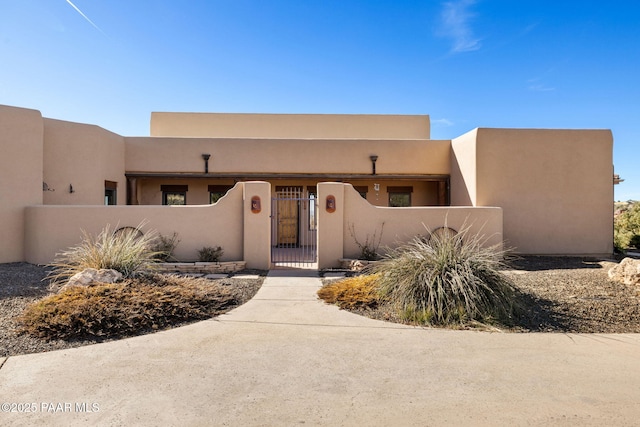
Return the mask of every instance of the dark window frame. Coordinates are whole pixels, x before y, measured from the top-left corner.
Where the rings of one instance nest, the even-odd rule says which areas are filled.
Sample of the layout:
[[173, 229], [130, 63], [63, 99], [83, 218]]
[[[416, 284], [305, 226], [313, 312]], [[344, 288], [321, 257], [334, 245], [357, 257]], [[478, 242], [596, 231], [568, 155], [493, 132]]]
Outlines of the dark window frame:
[[[162, 197], [162, 205], [172, 205], [176, 206], [187, 205], [187, 197], [188, 185], [161, 185]], [[174, 195], [183, 197], [182, 198], [184, 202], [180, 204], [174, 203], [169, 204], [168, 201], [169, 197]]]
[[[412, 199], [411, 194], [413, 191], [413, 186], [390, 186], [386, 188], [389, 196], [388, 201], [389, 207], [412, 207]], [[408, 196], [408, 204], [400, 206], [396, 205], [392, 202], [393, 196]]]
[[105, 201], [105, 205], [117, 205], [117, 182], [105, 180], [104, 182], [105, 190], [105, 196], [104, 194]]

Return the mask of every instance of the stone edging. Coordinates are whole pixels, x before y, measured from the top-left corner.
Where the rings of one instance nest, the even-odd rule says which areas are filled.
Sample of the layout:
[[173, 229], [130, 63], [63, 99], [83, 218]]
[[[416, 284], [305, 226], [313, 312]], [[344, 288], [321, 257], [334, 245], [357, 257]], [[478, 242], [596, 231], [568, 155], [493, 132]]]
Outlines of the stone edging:
[[246, 261], [236, 261], [234, 262], [212, 262], [172, 263], [158, 263], [153, 265], [153, 271], [163, 273], [198, 273], [203, 274], [226, 273], [233, 273], [246, 269]]

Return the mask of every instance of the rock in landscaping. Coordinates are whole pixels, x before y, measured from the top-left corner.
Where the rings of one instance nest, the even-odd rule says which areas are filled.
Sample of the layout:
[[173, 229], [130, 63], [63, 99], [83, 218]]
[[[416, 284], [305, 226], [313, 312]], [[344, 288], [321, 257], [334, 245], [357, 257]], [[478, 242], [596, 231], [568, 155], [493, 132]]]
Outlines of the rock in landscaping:
[[99, 269], [88, 268], [72, 276], [67, 283], [67, 284], [62, 287], [59, 292], [61, 292], [71, 287], [82, 286], [88, 286], [96, 282], [103, 283], [115, 283], [123, 279], [122, 273], [112, 269]]
[[629, 285], [640, 285], [640, 260], [629, 258], [624, 258], [620, 263], [609, 270], [608, 275], [610, 279]]
[[203, 277], [206, 279], [213, 280], [217, 279], [221, 279], [228, 278], [229, 276], [228, 274], [214, 273], [210, 274], [208, 274]]

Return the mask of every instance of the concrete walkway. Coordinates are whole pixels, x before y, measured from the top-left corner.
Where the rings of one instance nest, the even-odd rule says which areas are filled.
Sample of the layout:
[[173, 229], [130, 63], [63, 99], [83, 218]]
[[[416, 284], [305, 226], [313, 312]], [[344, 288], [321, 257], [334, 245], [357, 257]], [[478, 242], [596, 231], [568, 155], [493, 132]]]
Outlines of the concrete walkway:
[[[98, 425], [121, 426], [148, 425], [204, 426], [371, 425], [546, 425], [638, 425], [640, 421], [640, 335], [534, 334], [506, 334], [412, 328], [361, 318], [318, 301], [314, 293], [321, 284], [315, 271], [271, 271], [254, 300], [219, 318], [159, 333], [87, 347], [0, 359], [0, 425]], [[7, 403], [16, 403], [13, 409], [32, 409], [32, 413], [7, 413]]]

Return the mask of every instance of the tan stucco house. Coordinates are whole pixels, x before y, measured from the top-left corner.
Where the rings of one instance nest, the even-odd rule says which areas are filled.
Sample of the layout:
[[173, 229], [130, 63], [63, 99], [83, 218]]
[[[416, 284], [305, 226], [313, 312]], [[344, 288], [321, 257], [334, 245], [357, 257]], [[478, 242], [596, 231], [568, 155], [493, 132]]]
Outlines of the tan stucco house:
[[384, 225], [383, 245], [393, 245], [429, 228], [470, 226], [493, 242], [504, 240], [515, 252], [524, 254], [607, 255], [612, 253], [613, 188], [612, 133], [608, 130], [563, 130], [478, 128], [452, 140], [430, 140], [430, 117], [415, 115], [354, 115], [151, 113], [150, 137], [125, 137], [92, 125], [43, 118], [39, 111], [0, 105], [0, 236], [0, 262], [26, 261], [37, 263], [50, 262], [56, 252], [79, 241], [80, 230], [97, 231], [106, 225], [135, 226], [144, 220], [164, 234], [179, 233], [181, 243], [175, 255], [186, 260], [195, 258], [196, 249], [212, 244], [224, 246], [227, 259], [245, 259], [251, 267], [268, 268], [274, 266], [274, 247], [314, 247], [309, 253], [320, 268], [334, 266], [339, 258], [356, 256], [358, 248], [351, 233], [355, 230], [361, 241]]

